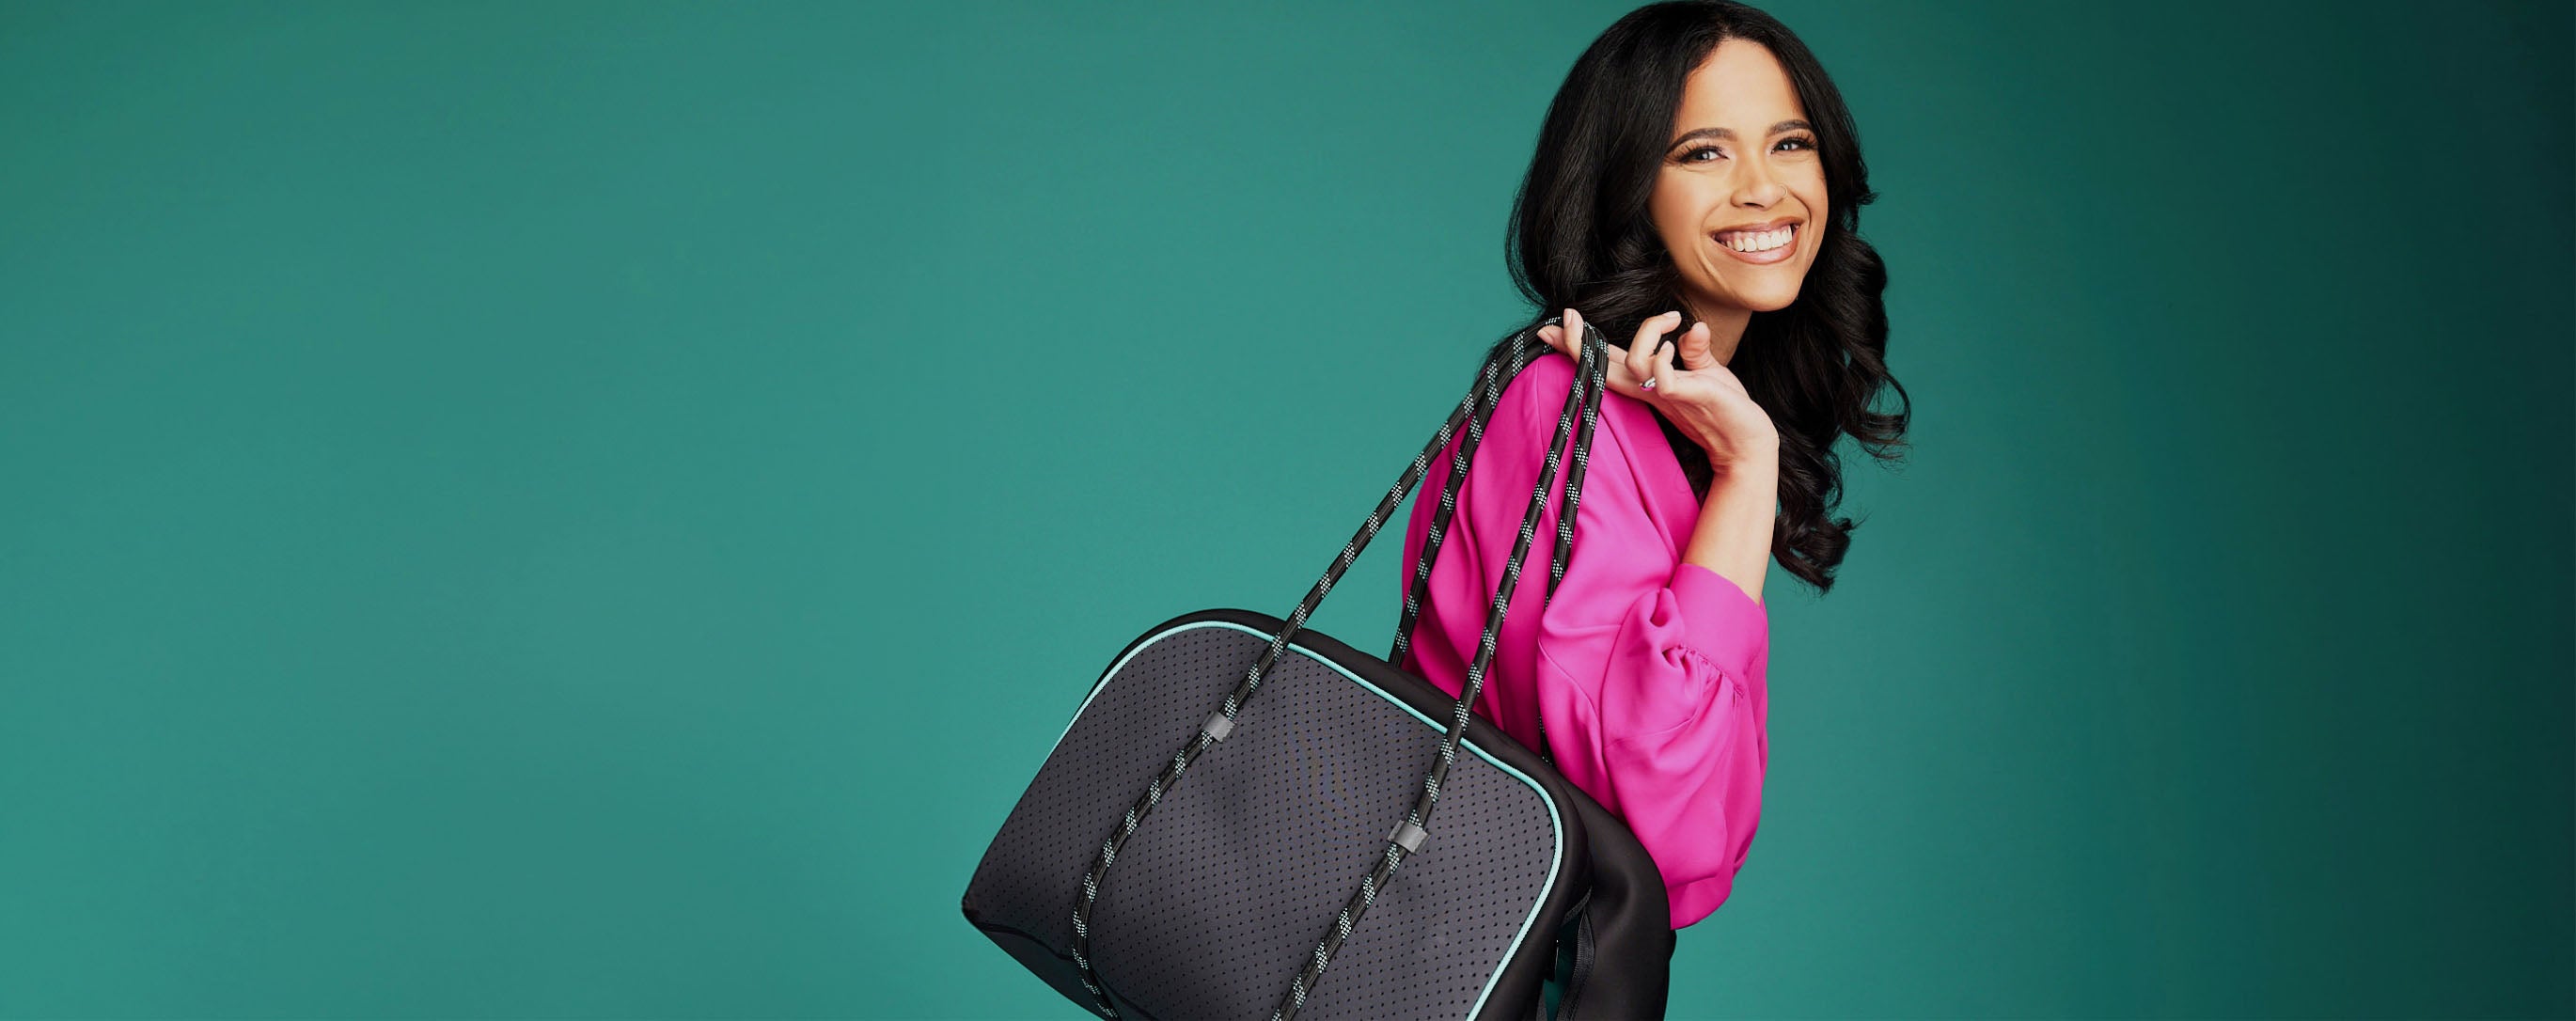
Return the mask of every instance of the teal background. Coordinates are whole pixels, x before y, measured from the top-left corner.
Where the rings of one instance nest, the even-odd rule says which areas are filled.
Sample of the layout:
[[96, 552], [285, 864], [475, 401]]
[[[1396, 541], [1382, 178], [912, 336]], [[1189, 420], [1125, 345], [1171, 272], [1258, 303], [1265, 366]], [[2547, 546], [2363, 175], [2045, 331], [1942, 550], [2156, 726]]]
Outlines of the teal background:
[[[1463, 389], [1480, 349], [1525, 314], [1499, 263], [1504, 217], [1546, 102], [1581, 48], [1629, 4], [288, 4], [0, 2], [0, 1016], [29, 1017], [1081, 1017], [963, 922], [956, 903], [977, 858], [1108, 657], [1153, 622], [1210, 605], [1288, 612]], [[1772, 573], [1771, 761], [1762, 829], [1730, 903], [1680, 937], [1673, 1017], [2562, 1017], [2576, 1011], [2576, 719], [2571, 14], [2565, 3], [1781, 3], [1854, 108], [1881, 198], [1861, 224], [1890, 266], [1891, 364], [1914, 398], [1913, 459], [1891, 471], [1849, 450], [1847, 512], [1867, 518], [1829, 598]], [[1311, 625], [1370, 649], [1395, 622], [1397, 538], [1368, 553]]]

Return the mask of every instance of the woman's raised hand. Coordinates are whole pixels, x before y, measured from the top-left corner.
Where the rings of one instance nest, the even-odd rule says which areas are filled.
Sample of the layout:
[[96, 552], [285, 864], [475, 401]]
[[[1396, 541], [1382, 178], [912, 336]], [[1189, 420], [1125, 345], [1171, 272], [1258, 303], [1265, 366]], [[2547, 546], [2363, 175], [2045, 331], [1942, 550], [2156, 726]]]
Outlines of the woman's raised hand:
[[[1739, 379], [1712, 354], [1707, 323], [1697, 323], [1681, 337], [1678, 346], [1662, 337], [1680, 323], [1681, 312], [1673, 311], [1645, 319], [1624, 351], [1616, 347], [1607, 347], [1606, 381], [1610, 391], [1647, 402], [1707, 452], [1714, 467], [1722, 468], [1758, 456], [1776, 464], [1779, 438], [1768, 414], [1752, 400]], [[1563, 326], [1542, 326], [1538, 335], [1554, 349], [1579, 362], [1580, 352], [1569, 340], [1584, 324], [1576, 310], [1563, 309]], [[1641, 385], [1649, 379], [1655, 383], [1650, 389]]]

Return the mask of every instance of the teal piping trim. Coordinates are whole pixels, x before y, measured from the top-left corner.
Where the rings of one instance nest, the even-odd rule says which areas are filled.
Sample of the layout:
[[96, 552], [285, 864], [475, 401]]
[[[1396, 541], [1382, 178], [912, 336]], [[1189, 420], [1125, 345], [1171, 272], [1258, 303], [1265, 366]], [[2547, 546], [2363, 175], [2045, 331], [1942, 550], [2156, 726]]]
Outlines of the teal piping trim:
[[[1462, 738], [1459, 745], [1533, 789], [1549, 812], [1553, 836], [1550, 870], [1546, 882], [1503, 958], [1506, 963], [1523, 943], [1563, 867], [1563, 824], [1555, 803], [1546, 794], [1545, 789], [1525, 773], [1493, 757], [1474, 742]], [[1052, 746], [1047, 757], [1050, 761], [1071, 728], [1106, 685], [1133, 657], [1170, 636], [1183, 631], [1211, 627], [1235, 630], [1269, 641], [1277, 635], [1227, 621], [1198, 621], [1158, 632], [1140, 643], [1103, 673]], [[1445, 735], [1446, 725], [1416, 710], [1405, 702], [1301, 644], [1291, 641], [1287, 647], [1329, 668]], [[1499, 968], [1490, 976], [1467, 1015], [1472, 1017], [1479, 1013], [1502, 976]]]

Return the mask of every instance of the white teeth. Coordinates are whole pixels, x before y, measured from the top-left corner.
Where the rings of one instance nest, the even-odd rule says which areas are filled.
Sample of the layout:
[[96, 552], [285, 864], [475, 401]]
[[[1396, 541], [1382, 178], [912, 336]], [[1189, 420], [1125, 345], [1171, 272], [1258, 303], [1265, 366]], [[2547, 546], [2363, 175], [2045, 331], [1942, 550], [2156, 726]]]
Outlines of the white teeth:
[[1719, 235], [1719, 240], [1734, 250], [1744, 252], [1757, 252], [1775, 249], [1789, 243], [1794, 234], [1795, 224], [1769, 232], [1730, 232]]

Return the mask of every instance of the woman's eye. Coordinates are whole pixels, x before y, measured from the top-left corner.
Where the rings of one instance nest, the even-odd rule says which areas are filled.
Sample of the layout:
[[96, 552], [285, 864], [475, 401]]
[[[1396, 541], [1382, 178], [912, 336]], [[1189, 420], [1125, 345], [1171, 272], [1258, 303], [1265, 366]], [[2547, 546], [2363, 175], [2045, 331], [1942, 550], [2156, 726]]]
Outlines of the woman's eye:
[[[1709, 162], [1700, 158], [1704, 154], [1713, 154], [1723, 156], [1723, 150], [1712, 146], [1704, 146], [1689, 150], [1683, 154], [1682, 161], [1686, 163]], [[1782, 140], [1781, 145], [1795, 145], [1799, 151], [1815, 151], [1817, 147], [1814, 139], [1806, 136], [1794, 136]]]

